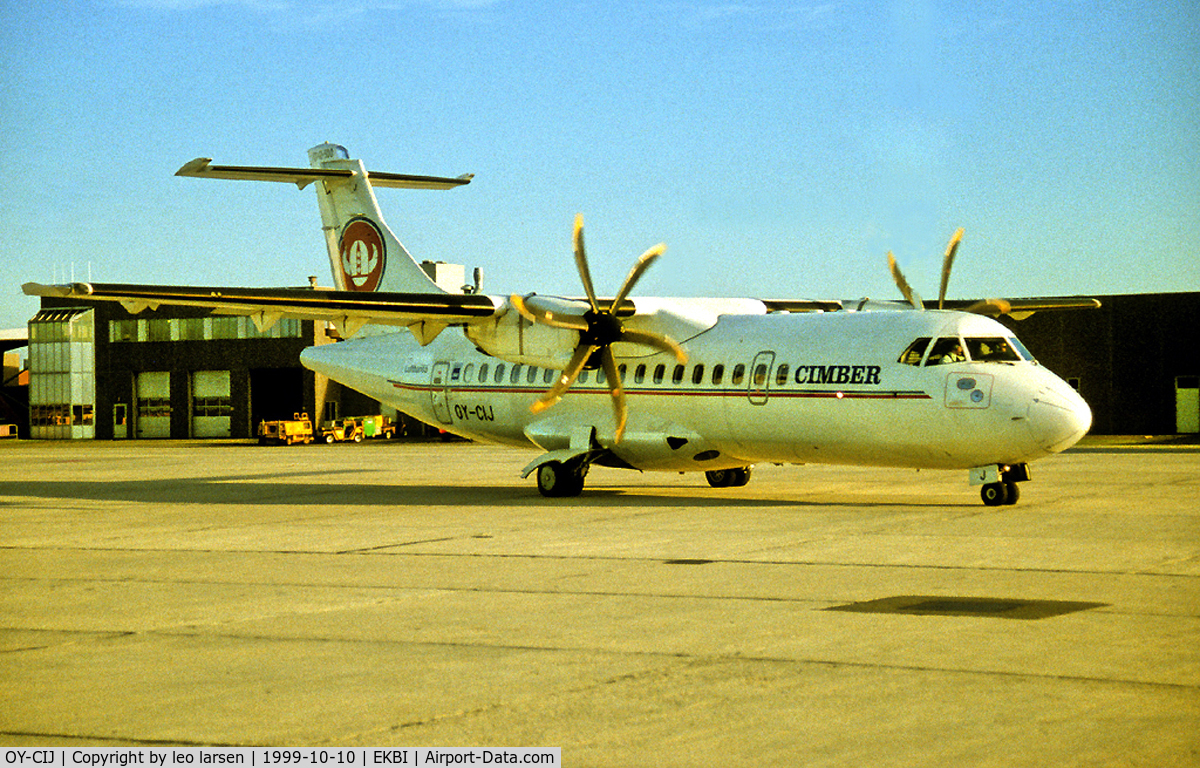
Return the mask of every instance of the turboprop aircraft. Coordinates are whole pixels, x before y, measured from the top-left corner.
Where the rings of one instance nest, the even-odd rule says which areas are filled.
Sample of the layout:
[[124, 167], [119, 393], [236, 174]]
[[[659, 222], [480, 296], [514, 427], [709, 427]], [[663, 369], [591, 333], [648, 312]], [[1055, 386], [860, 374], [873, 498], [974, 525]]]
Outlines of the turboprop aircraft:
[[449, 178], [369, 172], [340, 145], [323, 144], [309, 150], [310, 168], [215, 166], [206, 157], [184, 164], [177, 176], [283, 182], [316, 189], [336, 289], [318, 290], [79, 283], [57, 286], [25, 284], [26, 294], [117, 301], [133, 312], [168, 304], [208, 307], [218, 313], [250, 315], [262, 330], [284, 317], [328, 321], [344, 341], [310, 347], [300, 355], [303, 365], [429, 424], [464, 437], [540, 449], [543, 453], [524, 468], [545, 496], [578, 496], [592, 464], [648, 471], [703, 472], [712, 487], [743, 486], [754, 463], [817, 463], [966, 470], [986, 505], [1014, 504], [1031, 461], [1060, 452], [1078, 441], [1091, 425], [1091, 409], [1070, 386], [1038, 363], [1010, 330], [993, 318], [1006, 313], [1018, 319], [1034, 311], [1100, 306], [1092, 299], [945, 301], [947, 281], [963, 231], [956, 232], [946, 252], [938, 301], [927, 305], [908, 284], [889, 252], [891, 271], [907, 302], [734, 298], [633, 298], [638, 280], [666, 248], [661, 244], [644, 252], [611, 298], [597, 294], [588, 265], [581, 217], [576, 219], [572, 247], [585, 296], [485, 296], [468, 289], [453, 293], [437, 286], [385, 225], [373, 188], [449, 189], [471, 182], [471, 175]]

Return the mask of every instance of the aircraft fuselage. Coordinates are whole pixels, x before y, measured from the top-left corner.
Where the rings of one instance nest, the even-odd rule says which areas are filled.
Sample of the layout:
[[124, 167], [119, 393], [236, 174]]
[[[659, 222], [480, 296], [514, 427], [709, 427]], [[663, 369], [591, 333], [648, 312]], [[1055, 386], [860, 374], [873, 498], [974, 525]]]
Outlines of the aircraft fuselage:
[[[949, 469], [1025, 463], [1060, 451], [1077, 441], [1090, 425], [1090, 409], [1066, 383], [1028, 357], [1011, 331], [993, 320], [973, 314], [948, 311], [876, 310], [871, 311], [721, 316], [713, 326], [682, 343], [689, 357], [685, 366], [666, 354], [644, 354], [638, 347], [614, 348], [631, 414], [623, 440], [614, 444], [609, 388], [597, 369], [586, 373], [557, 407], [539, 415], [530, 414], [530, 406], [551, 384], [558, 371], [502, 360], [482, 352], [459, 332], [445, 332], [424, 348], [405, 332], [371, 336], [305, 350], [303, 364], [421, 420], [464, 437], [555, 451], [568, 448], [582, 424], [595, 428], [594, 438], [624, 465], [641, 470], [694, 471], [741, 467], [758, 462], [819, 463]], [[998, 339], [1007, 342], [1011, 358], [933, 362], [933, 348], [943, 338], [990, 351]], [[917, 339], [929, 340], [915, 364], [900, 359]]]

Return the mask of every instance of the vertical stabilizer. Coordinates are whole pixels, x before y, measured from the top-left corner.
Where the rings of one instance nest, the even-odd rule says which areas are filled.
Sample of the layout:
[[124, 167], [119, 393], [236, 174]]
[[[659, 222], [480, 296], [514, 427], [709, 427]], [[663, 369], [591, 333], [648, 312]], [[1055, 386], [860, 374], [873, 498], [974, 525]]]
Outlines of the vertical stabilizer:
[[367, 172], [360, 160], [352, 160], [344, 147], [328, 143], [309, 149], [310, 169], [212, 165], [210, 158], [196, 158], [178, 170], [176, 176], [294, 183], [300, 188], [315, 184], [334, 282], [338, 290], [446, 294], [412, 258], [384, 222], [373, 190], [375, 186], [417, 189], [449, 189], [471, 182], [471, 175], [450, 178]]
[[346, 148], [327, 142], [309, 150], [310, 165], [316, 169], [350, 171], [350, 176], [319, 180], [315, 184], [325, 237], [335, 286], [340, 290], [421, 293], [446, 293], [420, 267], [386, 224], [374, 193], [371, 177], [360, 160], [350, 159]]

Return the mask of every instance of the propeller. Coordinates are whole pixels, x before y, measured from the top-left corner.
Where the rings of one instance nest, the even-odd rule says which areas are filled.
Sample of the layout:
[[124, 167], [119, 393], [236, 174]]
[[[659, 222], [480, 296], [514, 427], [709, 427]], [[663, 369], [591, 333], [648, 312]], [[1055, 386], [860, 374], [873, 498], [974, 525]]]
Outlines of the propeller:
[[[944, 255], [938, 302], [938, 309], [943, 309], [951, 271], [956, 253], [964, 233], [964, 229], [960, 227], [955, 232], [951, 238]], [[916, 309], [923, 310], [925, 305], [918, 293], [910, 286], [900, 269], [893, 254], [890, 250], [887, 255], [889, 269], [896, 284], [904, 298]], [[997, 307], [986, 302], [979, 302], [979, 308], [994, 311]], [[977, 311], [973, 308], [966, 311]]]
[[603, 368], [610, 390], [616, 423], [615, 442], [620, 441], [625, 429], [628, 413], [620, 376], [610, 345], [619, 342], [635, 343], [672, 354], [681, 364], [686, 363], [687, 355], [679, 344], [666, 335], [626, 328], [616, 316], [616, 311], [648, 268], [667, 249], [663, 243], [646, 250], [637, 260], [607, 307], [602, 307], [597, 299], [586, 256], [583, 232], [583, 217], [580, 213], [575, 218], [573, 240], [575, 262], [587, 297], [589, 308], [581, 314], [572, 311], [576, 306], [557, 300], [534, 296], [511, 296], [510, 301], [521, 314], [532, 322], [579, 332], [579, 341], [569, 361], [552, 387], [532, 404], [531, 413], [540, 413], [560, 401], [584, 369]]

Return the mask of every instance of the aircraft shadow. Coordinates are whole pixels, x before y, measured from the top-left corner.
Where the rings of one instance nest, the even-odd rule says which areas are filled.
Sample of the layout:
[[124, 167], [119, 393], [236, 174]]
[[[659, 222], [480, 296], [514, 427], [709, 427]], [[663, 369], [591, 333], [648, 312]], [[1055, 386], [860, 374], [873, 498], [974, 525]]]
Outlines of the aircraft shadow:
[[[900, 498], [888, 499], [859, 495], [857, 499], [767, 497], [751, 488], [721, 490], [719, 495], [703, 486], [603, 486], [587, 487], [580, 497], [553, 499], [542, 497], [533, 484], [522, 480], [510, 485], [460, 485], [420, 483], [366, 484], [296, 481], [297, 474], [105, 481], [0, 481], [0, 508], [23, 506], [22, 498], [62, 501], [162, 504], [326, 506], [330, 507], [411, 506], [459, 508], [520, 506], [550, 508], [604, 506], [645, 508], [674, 507], [706, 508], [835, 507], [879, 508], [884, 507], [942, 507], [975, 506], [965, 497], [961, 505]], [[351, 469], [298, 473], [307, 478], [350, 473]], [[281, 482], [266, 482], [276, 476]]]

